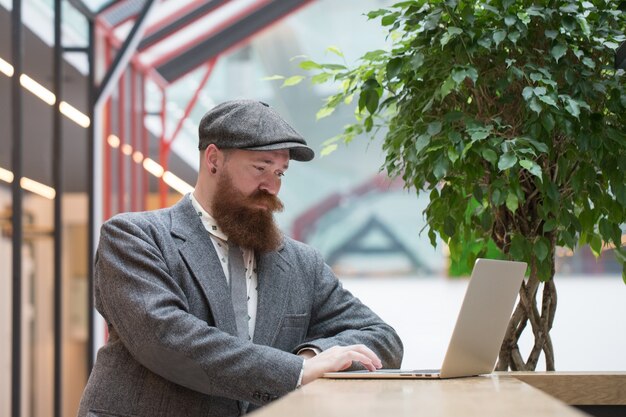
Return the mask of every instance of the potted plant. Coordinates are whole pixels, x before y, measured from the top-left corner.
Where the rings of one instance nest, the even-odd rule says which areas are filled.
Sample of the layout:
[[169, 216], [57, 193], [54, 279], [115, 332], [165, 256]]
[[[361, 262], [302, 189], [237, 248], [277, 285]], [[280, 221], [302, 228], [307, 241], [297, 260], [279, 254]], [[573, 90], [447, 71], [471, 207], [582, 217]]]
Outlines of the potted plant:
[[[522, 287], [499, 357], [497, 370], [534, 370], [543, 351], [548, 371], [555, 368], [550, 332], [556, 311], [555, 250], [558, 246], [573, 249], [587, 243], [596, 256], [609, 247], [623, 265], [626, 260], [626, 248], [622, 248], [622, 226], [626, 220], [626, 76], [623, 69], [615, 69], [614, 52], [626, 38], [626, 14], [614, 0], [484, 0], [413, 0], [368, 13], [369, 19], [380, 19], [392, 42], [392, 49], [367, 52], [353, 69], [341, 64], [322, 64], [309, 60], [300, 62], [302, 69], [315, 71], [312, 82], [340, 82], [337, 94], [328, 97], [317, 117], [328, 116], [339, 106], [356, 101], [355, 122], [327, 142], [323, 154], [333, 150], [341, 140], [349, 142], [357, 135], [385, 130], [383, 168], [390, 176], [402, 178], [407, 187], [430, 193], [430, 203], [425, 211], [430, 240], [435, 246], [437, 234], [448, 244], [452, 259], [458, 259], [464, 248], [472, 247], [467, 259], [471, 263], [494, 243], [507, 259], [527, 261], [530, 275]], [[534, 347], [524, 359], [517, 342], [529, 324], [534, 336]], [[286, 85], [299, 83], [301, 75], [285, 80]]]

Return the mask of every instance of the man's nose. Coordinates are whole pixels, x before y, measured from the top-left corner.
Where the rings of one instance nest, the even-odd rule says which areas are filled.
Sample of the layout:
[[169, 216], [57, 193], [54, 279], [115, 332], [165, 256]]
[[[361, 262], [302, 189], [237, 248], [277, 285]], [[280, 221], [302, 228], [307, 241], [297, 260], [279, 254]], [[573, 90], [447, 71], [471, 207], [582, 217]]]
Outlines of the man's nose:
[[281, 180], [279, 176], [275, 175], [270, 175], [260, 184], [259, 189], [260, 189], [272, 195], [277, 195], [280, 189], [281, 185]]

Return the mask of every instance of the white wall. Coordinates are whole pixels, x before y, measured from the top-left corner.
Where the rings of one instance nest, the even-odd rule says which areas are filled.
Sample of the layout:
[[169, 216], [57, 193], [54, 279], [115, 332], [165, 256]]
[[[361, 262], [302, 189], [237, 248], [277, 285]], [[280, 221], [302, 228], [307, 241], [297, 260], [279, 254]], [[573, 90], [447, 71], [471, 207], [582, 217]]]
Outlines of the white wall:
[[[558, 304], [554, 326], [551, 332], [555, 353], [555, 366], [558, 371], [626, 371], [626, 288], [620, 276], [556, 277]], [[431, 279], [363, 279], [343, 278], [344, 285], [396, 329], [404, 342], [405, 350], [403, 368], [435, 368], [440, 366], [457, 316], [467, 283], [464, 279], [452, 280], [435, 276]], [[532, 345], [527, 330], [520, 344], [521, 351], [527, 355]], [[545, 363], [542, 358], [536, 370], [545, 370]]]

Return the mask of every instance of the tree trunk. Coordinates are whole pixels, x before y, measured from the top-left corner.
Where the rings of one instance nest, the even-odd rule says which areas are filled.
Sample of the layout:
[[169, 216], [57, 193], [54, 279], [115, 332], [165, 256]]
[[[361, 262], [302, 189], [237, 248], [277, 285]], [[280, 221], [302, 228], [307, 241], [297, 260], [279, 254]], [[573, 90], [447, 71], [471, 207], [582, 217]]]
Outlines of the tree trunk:
[[[531, 260], [529, 281], [522, 283], [520, 290], [520, 298], [509, 323], [500, 352], [496, 370], [501, 371], [534, 371], [541, 353], [545, 353], [546, 370], [551, 371], [555, 370], [553, 346], [549, 332], [551, 330], [555, 314], [557, 302], [556, 290], [553, 278], [543, 284], [541, 311], [539, 311], [537, 300], [537, 292], [542, 283], [538, 280], [535, 262]], [[525, 361], [518, 345], [520, 337], [529, 322], [534, 338], [534, 346]]]

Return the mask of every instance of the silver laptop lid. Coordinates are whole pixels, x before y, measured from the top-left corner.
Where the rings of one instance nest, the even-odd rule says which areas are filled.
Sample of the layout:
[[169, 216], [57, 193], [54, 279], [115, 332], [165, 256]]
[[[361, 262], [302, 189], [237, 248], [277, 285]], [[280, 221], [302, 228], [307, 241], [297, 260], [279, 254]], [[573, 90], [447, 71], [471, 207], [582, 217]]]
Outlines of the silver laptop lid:
[[478, 375], [492, 372], [507, 328], [527, 266], [524, 262], [505, 261], [484, 259], [477, 259], [465, 295], [441, 370], [441, 377], [446, 378], [459, 376]]

